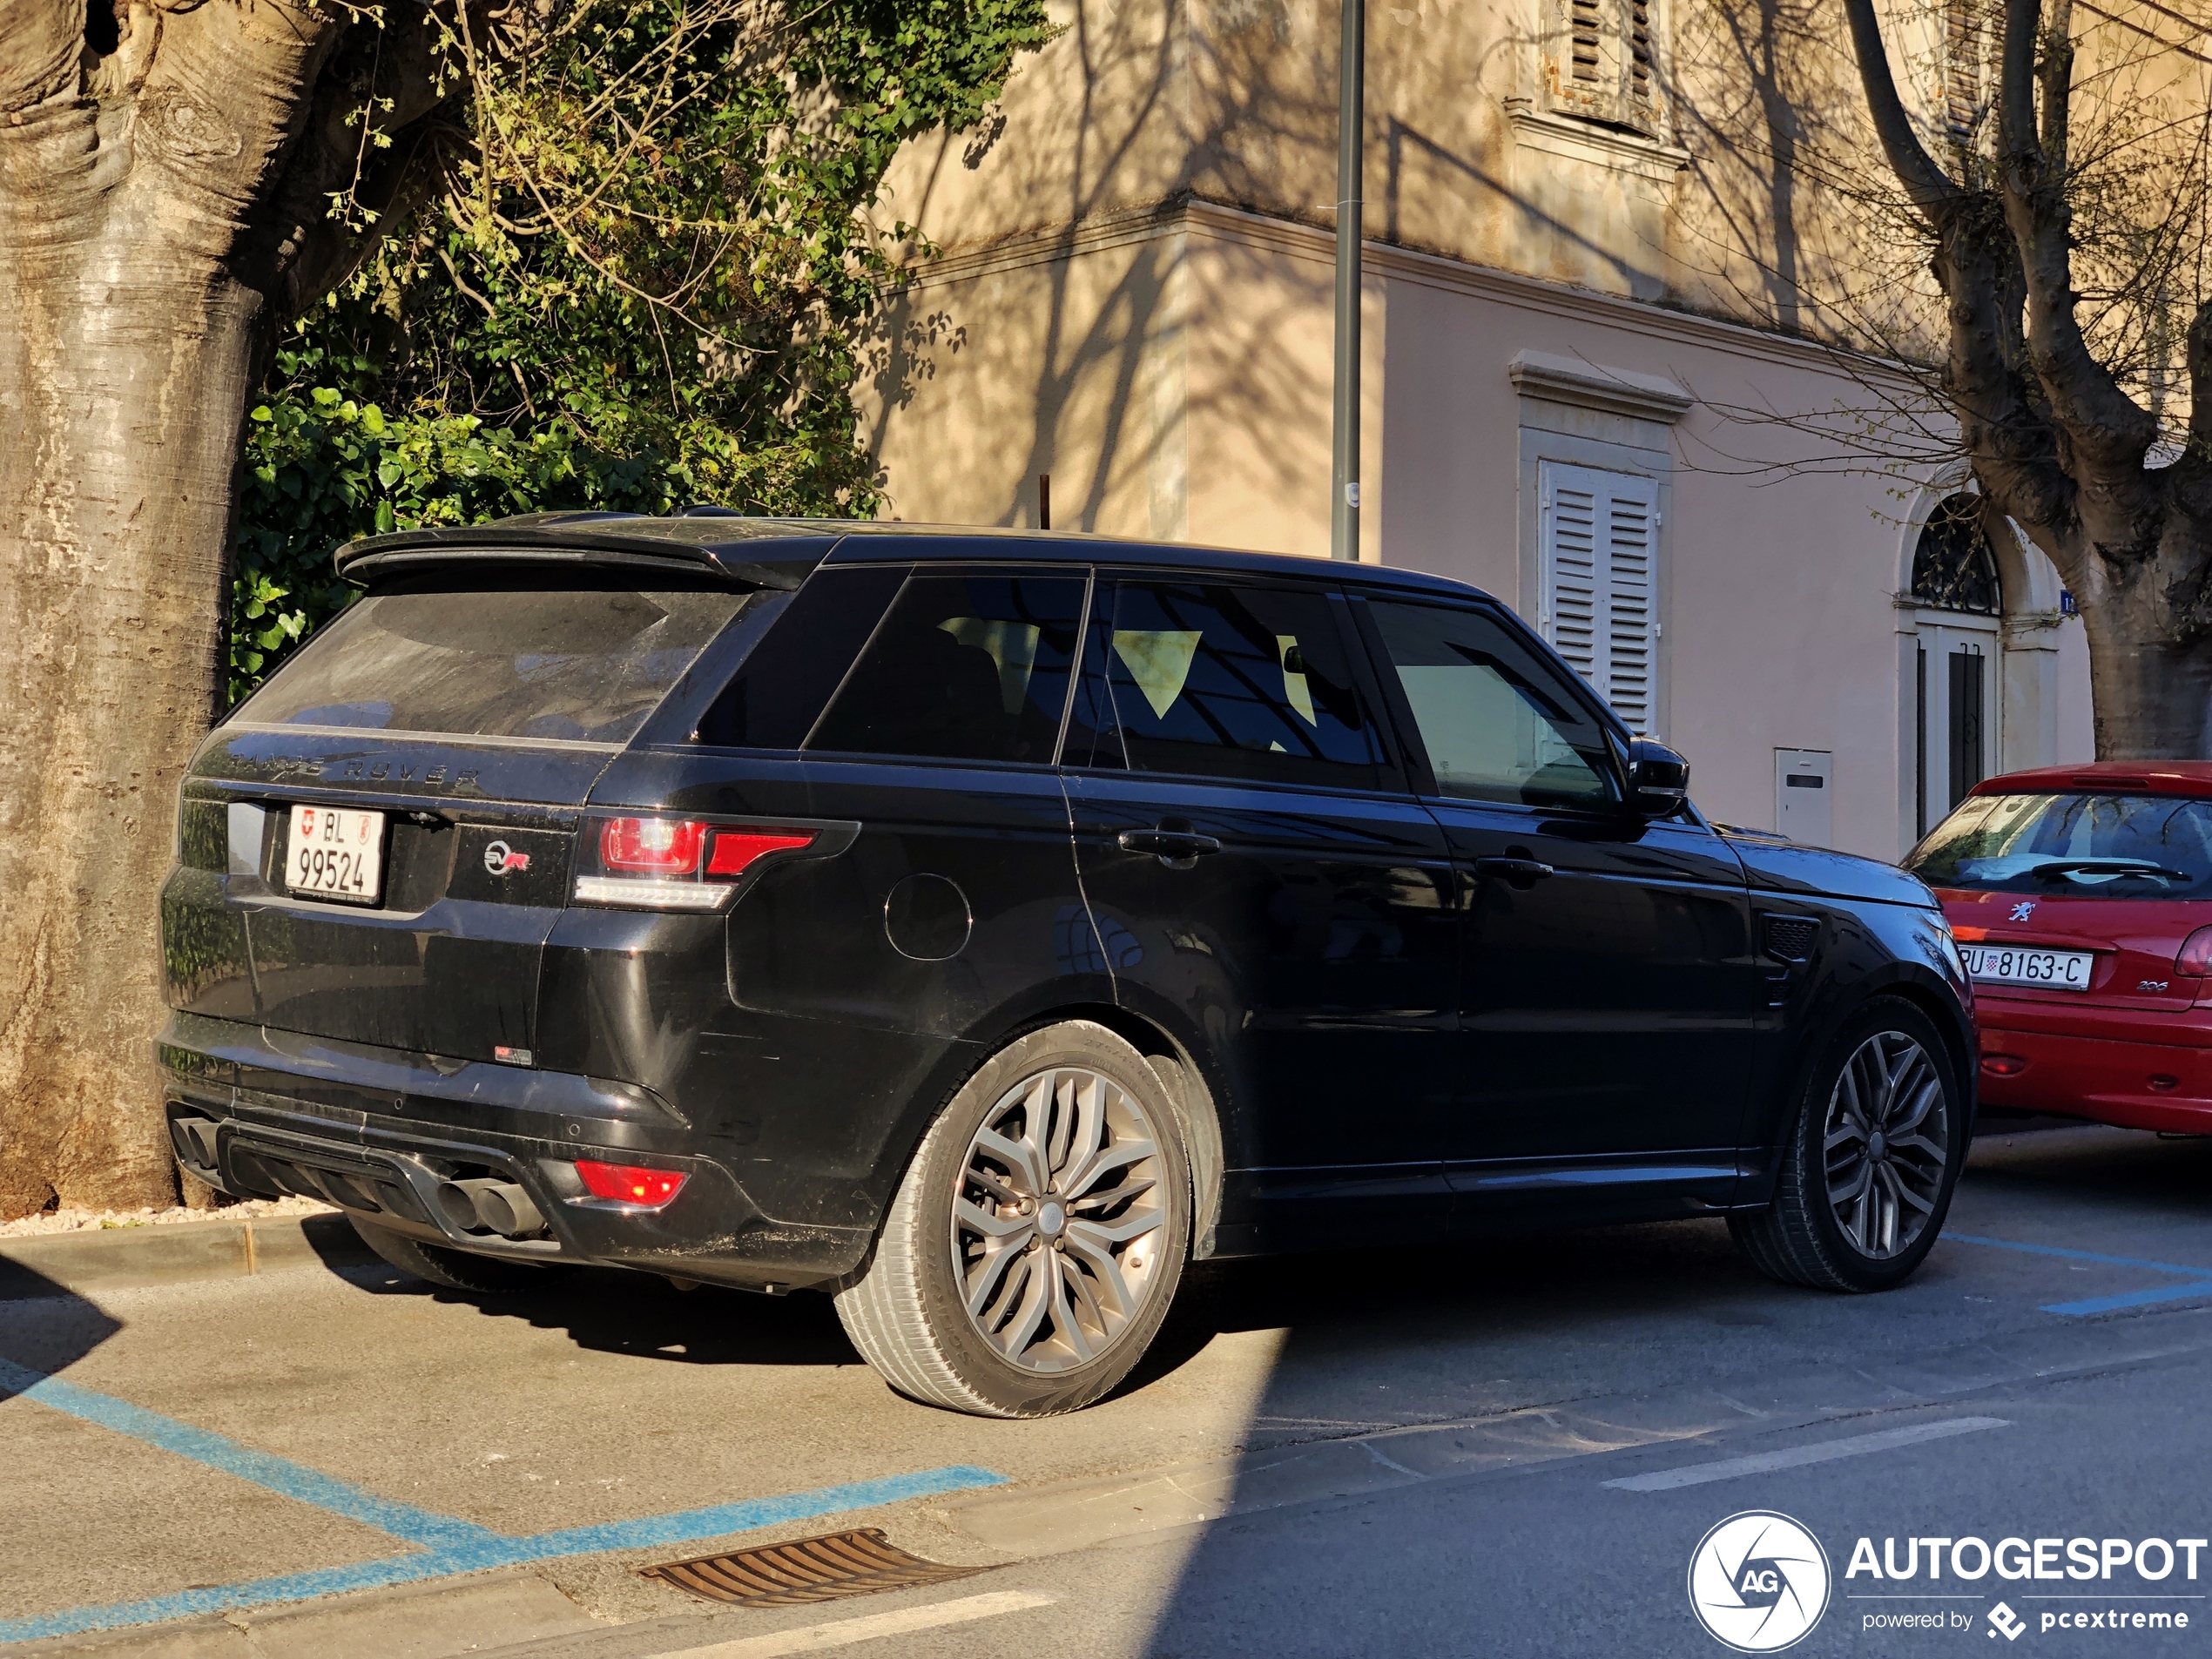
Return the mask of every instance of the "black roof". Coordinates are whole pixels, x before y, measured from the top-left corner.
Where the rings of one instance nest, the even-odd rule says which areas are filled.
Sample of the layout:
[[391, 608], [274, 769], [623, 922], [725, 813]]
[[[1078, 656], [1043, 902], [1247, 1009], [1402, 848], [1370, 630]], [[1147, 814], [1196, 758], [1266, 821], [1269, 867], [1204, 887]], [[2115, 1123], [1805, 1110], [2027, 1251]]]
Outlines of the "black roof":
[[946, 559], [1073, 563], [1312, 577], [1319, 574], [1355, 578], [1364, 584], [1465, 597], [1479, 591], [1456, 581], [1388, 567], [1332, 563], [1306, 557], [1068, 532], [873, 521], [762, 517], [696, 512], [669, 517], [597, 512], [529, 514], [471, 526], [405, 531], [363, 538], [340, 547], [334, 559], [338, 575], [358, 584], [422, 568], [516, 559], [611, 569], [657, 568], [671, 572], [717, 576], [749, 587], [793, 590], [819, 565]]

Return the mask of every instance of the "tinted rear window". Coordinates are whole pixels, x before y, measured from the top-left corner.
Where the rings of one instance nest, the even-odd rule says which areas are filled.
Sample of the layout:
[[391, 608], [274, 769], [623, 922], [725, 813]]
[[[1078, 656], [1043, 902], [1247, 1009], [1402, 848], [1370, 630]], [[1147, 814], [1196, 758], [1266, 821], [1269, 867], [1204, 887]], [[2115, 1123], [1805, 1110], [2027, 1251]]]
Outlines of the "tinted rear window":
[[977, 572], [945, 574], [917, 571], [907, 583], [806, 745], [808, 750], [1049, 765], [1057, 745], [1085, 597], [1083, 575]]
[[2196, 897], [2212, 891], [2212, 801], [2164, 796], [2020, 793], [1970, 797], [1905, 860], [1905, 867], [1932, 886], [1952, 888], [2120, 898]]
[[755, 596], [723, 590], [671, 590], [577, 584], [558, 587], [416, 588], [365, 596], [320, 632], [233, 717], [240, 724], [617, 743], [626, 741], [709, 641]]
[[1356, 691], [1336, 605], [1318, 589], [1126, 579], [1115, 583], [1093, 633], [1089, 691], [1068, 748], [1072, 763], [1194, 776], [1364, 788], [1377, 786], [1379, 757], [1371, 721]]

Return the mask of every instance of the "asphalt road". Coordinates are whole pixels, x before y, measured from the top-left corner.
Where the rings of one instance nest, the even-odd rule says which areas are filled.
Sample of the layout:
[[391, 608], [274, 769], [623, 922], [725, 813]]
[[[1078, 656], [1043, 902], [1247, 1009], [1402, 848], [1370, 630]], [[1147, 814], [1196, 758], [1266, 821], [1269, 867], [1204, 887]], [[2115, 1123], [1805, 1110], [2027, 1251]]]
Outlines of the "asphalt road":
[[[0, 1382], [59, 1377], [0, 1402], [0, 1635], [111, 1652], [524, 1653], [569, 1657], [847, 1649], [858, 1655], [1721, 1654], [1690, 1608], [1691, 1556], [1724, 1517], [1764, 1509], [1800, 1522], [1817, 1546], [1716, 1544], [1716, 1622], [1765, 1640], [1822, 1605], [1797, 1651], [2203, 1650], [2212, 1622], [2212, 1557], [2211, 1468], [2212, 1144], [2087, 1129], [1984, 1136], [1937, 1251], [1908, 1287], [1882, 1298], [1837, 1298], [1771, 1286], [1738, 1261], [1716, 1222], [1589, 1232], [1456, 1249], [1232, 1264], [1202, 1271], [1135, 1386], [1089, 1413], [1036, 1424], [985, 1423], [904, 1403], [857, 1362], [825, 1301], [763, 1299], [604, 1274], [530, 1301], [472, 1305], [377, 1271], [300, 1273], [0, 1308]], [[865, 1524], [930, 1560], [988, 1569], [930, 1588], [779, 1610], [715, 1608], [636, 1576], [637, 1566]], [[77, 1609], [141, 1602], [143, 1616], [283, 1575], [307, 1575], [261, 1609], [98, 1635]], [[1983, 1540], [2003, 1568], [2048, 1538], [2041, 1575], [2011, 1580], [1946, 1543], [1938, 1581], [1910, 1539]], [[2134, 1546], [2163, 1539], [2172, 1569], [2141, 1577]], [[2066, 1577], [2066, 1541], [2081, 1538], [2097, 1577]], [[1865, 1559], [1915, 1560], [1911, 1580], [1871, 1572]]]

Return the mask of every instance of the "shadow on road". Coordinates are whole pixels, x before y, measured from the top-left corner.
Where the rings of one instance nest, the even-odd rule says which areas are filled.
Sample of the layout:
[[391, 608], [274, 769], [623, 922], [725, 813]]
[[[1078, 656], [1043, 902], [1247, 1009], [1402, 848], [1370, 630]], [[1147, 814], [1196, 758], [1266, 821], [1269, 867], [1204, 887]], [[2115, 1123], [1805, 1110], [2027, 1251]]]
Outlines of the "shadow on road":
[[[0, 1359], [45, 1376], [62, 1372], [121, 1329], [121, 1324], [87, 1298], [69, 1291], [20, 1262], [0, 1262]], [[23, 1379], [0, 1367], [0, 1402], [14, 1398]]]
[[[1204, 1265], [1133, 1386], [1167, 1373], [1223, 1330], [1285, 1329], [1285, 1342], [1247, 1432], [1251, 1449], [1511, 1408], [1739, 1377], [1797, 1365], [1872, 1366], [1966, 1336], [1999, 1298], [1966, 1295], [1986, 1264], [1966, 1246], [1939, 1248], [1908, 1286], [1885, 1297], [1845, 1297], [1770, 1284], [1734, 1251], [1722, 1222], [1702, 1221], [1498, 1239], [1460, 1247]], [[1242, 1622], [1259, 1603], [1317, 1609], [1306, 1646], [1284, 1634], [1305, 1627], [1295, 1612], [1268, 1622], [1270, 1653], [1337, 1651], [1364, 1608], [1378, 1642], [1442, 1653], [1497, 1650], [1435, 1621], [1474, 1605], [1459, 1578], [1409, 1581], [1405, 1532], [1368, 1522], [1356, 1505], [1323, 1526], [1219, 1521], [1200, 1536], [1154, 1629], [1151, 1659], [1247, 1650]], [[2000, 1123], [1985, 1128], [1961, 1184], [1959, 1203], [1979, 1217], [2054, 1217], [2092, 1251], [2113, 1227], [2212, 1221], [2212, 1141], [2161, 1141], [2144, 1132]], [[1472, 1534], [1420, 1544], [1478, 1575], [1487, 1545]], [[1500, 1583], [1501, 1602], [1544, 1603], [1541, 1586]]]

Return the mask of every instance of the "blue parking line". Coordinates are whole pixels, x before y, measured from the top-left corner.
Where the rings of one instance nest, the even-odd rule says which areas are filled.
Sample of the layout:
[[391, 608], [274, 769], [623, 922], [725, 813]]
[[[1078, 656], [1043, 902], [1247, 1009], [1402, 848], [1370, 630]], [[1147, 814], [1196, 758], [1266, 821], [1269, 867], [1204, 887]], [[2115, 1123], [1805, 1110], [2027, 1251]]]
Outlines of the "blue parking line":
[[2041, 1311], [2073, 1317], [2080, 1317], [2212, 1294], [2212, 1269], [2114, 1256], [2060, 1247], [2019, 1243], [1979, 1236], [1946, 1232], [1945, 1239], [2067, 1260], [2140, 1269], [2156, 1272], [2188, 1276], [2185, 1283], [2041, 1306]]
[[200, 1429], [0, 1359], [0, 1392], [25, 1397], [74, 1417], [117, 1432], [427, 1548], [452, 1548], [498, 1537], [484, 1527], [387, 1500], [279, 1456], [247, 1448], [221, 1435]]
[[0, 1359], [0, 1393], [16, 1393], [421, 1547], [410, 1554], [140, 1600], [0, 1621], [0, 1645], [152, 1623], [199, 1615], [297, 1602], [328, 1595], [586, 1554], [685, 1545], [765, 1527], [1004, 1483], [1007, 1477], [974, 1466], [955, 1466], [624, 1521], [517, 1537], [384, 1499], [302, 1466], [7, 1361]]

